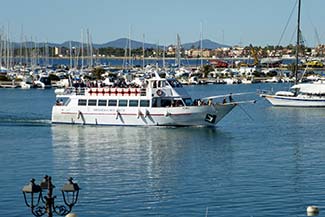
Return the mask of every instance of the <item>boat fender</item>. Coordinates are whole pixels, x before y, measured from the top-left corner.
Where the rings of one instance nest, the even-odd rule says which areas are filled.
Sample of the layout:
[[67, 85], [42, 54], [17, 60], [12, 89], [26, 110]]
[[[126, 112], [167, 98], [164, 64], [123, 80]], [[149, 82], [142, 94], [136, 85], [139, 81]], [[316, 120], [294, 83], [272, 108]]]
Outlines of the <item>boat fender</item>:
[[116, 118], [117, 120], [120, 115], [120, 113], [117, 109], [116, 112]]
[[150, 113], [147, 109], [145, 112], [145, 117], [149, 116], [150, 114]]
[[81, 119], [80, 118], [82, 114], [82, 113], [79, 109], [78, 112], [77, 119]]
[[156, 94], [159, 96], [161, 96], [165, 93], [160, 89], [159, 88], [156, 92]]
[[142, 113], [141, 110], [138, 110], [137, 117], [138, 119], [141, 115], [142, 117]]
[[171, 113], [167, 111], [166, 111], [164, 115], [166, 117], [171, 115]]

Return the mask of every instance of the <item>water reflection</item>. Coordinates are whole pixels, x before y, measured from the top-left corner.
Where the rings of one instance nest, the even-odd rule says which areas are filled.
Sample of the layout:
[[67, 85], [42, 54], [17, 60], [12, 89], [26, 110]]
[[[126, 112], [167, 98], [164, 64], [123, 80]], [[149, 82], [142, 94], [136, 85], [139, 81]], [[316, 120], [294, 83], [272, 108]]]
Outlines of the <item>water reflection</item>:
[[215, 149], [214, 152], [225, 151], [221, 148], [225, 148], [231, 139], [230, 135], [221, 132], [217, 129], [195, 128], [160, 128], [156, 127], [152, 128], [132, 127], [97, 127], [85, 126], [53, 125], [52, 129], [54, 153], [60, 158], [60, 156], [65, 156], [73, 166], [73, 162], [89, 162], [82, 167], [85, 168], [92, 165], [90, 163], [101, 163], [109, 161], [120, 161], [124, 160], [136, 166], [144, 162], [148, 162], [149, 171], [157, 171], [153, 167], [159, 165], [163, 162], [170, 162], [181, 159], [181, 156], [189, 152], [205, 151], [212, 151], [209, 149]]
[[[169, 203], [161, 210], [168, 215], [168, 210], [183, 206], [190, 207], [195, 201], [182, 202], [177, 200], [183, 196], [191, 198], [194, 193], [198, 195], [205, 194], [206, 186], [218, 185], [216, 174], [226, 174], [231, 170], [233, 153], [230, 135], [222, 132], [217, 129], [197, 128], [174, 128], [118, 127], [99, 127], [83, 126], [53, 125], [52, 129], [54, 162], [55, 168], [60, 168], [59, 172], [69, 174], [82, 179], [84, 200], [96, 202], [96, 211], [89, 207], [85, 208], [85, 212], [92, 211], [97, 213], [106, 211], [108, 205], [113, 206], [120, 217], [123, 212], [130, 214], [131, 210], [140, 214], [157, 213], [154, 207]], [[95, 189], [100, 198], [91, 195]]]

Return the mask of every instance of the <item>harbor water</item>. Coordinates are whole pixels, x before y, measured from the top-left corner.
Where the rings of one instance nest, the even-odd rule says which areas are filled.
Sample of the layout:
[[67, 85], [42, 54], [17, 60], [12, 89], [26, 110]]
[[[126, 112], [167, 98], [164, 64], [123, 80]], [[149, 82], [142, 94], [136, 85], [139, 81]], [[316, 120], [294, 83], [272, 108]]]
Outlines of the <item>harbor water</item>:
[[[79, 217], [122, 216], [249, 216], [306, 216], [306, 209], [310, 204], [320, 207], [320, 216], [325, 216], [325, 125], [325, 109], [281, 108], [272, 107], [256, 94], [233, 96], [237, 100], [257, 99], [256, 104], [243, 104], [237, 107], [214, 128], [131, 127], [52, 125], [50, 119], [52, 106], [55, 101], [54, 89], [44, 90], [0, 89], [0, 216], [17, 217], [32, 216], [23, 199], [22, 188], [34, 177], [39, 183], [46, 174], [51, 176], [55, 186], [56, 204], [62, 204], [60, 189], [71, 175], [81, 188], [79, 199], [73, 210]], [[259, 89], [287, 89], [291, 84], [260, 84], [244, 85], [210, 85], [185, 87], [195, 98], [214, 95], [243, 92], [255, 92]]]

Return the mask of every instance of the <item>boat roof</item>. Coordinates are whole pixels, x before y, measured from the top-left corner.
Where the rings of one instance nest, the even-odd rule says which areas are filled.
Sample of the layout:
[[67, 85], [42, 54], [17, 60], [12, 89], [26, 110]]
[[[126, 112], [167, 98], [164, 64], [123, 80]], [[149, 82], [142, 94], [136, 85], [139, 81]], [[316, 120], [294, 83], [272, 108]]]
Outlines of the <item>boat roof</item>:
[[291, 89], [299, 89], [300, 91], [300, 92], [312, 94], [325, 94], [325, 83], [305, 83], [301, 84], [298, 84], [291, 87]]

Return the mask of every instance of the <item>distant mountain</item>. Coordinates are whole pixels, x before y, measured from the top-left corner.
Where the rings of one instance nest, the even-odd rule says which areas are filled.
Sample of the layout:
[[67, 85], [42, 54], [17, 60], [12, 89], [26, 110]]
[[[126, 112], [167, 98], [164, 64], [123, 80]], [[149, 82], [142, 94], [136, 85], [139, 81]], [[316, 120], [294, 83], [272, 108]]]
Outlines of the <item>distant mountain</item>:
[[[126, 38], [121, 38], [102, 44], [93, 44], [93, 47], [97, 49], [100, 48], [105, 48], [109, 47], [116, 48], [121, 48], [123, 49], [127, 47], [129, 42], [127, 41], [130, 41]], [[141, 48], [143, 47], [143, 42], [136, 41], [134, 40], [130, 40], [132, 49]], [[67, 41], [61, 44], [53, 44], [55, 43], [49, 44], [49, 46], [64, 47], [69, 48], [70, 44], [70, 41]], [[156, 44], [144, 43], [144, 47], [145, 49], [150, 48], [156, 48]], [[71, 41], [71, 46], [74, 47], [81, 47], [81, 42], [73, 41]], [[84, 44], [84, 47], [86, 47], [86, 44]]]
[[[104, 44], [99, 45], [100, 47], [104, 47], [121, 48], [126, 48], [128, 46], [129, 40], [130, 39], [125, 38], [121, 38], [110, 42], [108, 42]], [[130, 40], [132, 49], [140, 48], [144, 47], [145, 49], [150, 48], [156, 48], [157, 46], [156, 44], [146, 43], [141, 42], [133, 40]]]
[[[28, 41], [21, 43], [17, 42], [11, 42], [11, 46], [14, 48], [20, 48], [22, 43], [22, 46], [22, 47], [31, 48], [37, 47], [44, 48], [46, 44], [50, 47], [69, 47], [69, 42], [65, 42], [61, 44], [57, 43], [53, 43], [47, 42], [49, 43], [43, 42], [37, 42]], [[80, 42], [72, 42], [72, 47], [74, 46], [76, 47], [80, 45]]]
[[[205, 49], [214, 49], [224, 47], [230, 47], [230, 46], [217, 43], [217, 42], [212, 41], [208, 39], [204, 39], [203, 41], [202, 39], [202, 48]], [[197, 41], [195, 42], [182, 44], [182, 48], [187, 49], [196, 48], [200, 48], [201, 41]]]
[[[71, 42], [71, 47], [81, 47], [81, 42], [75, 41], [67, 41], [60, 44], [61, 43], [55, 43], [35, 42], [37, 43], [30, 41], [26, 42], [23, 42], [23, 47], [33, 48], [34, 47], [45, 47], [46, 43], [49, 47], [64, 47], [69, 48]], [[125, 49], [128, 45], [128, 41], [130, 41], [126, 38], [121, 38], [102, 44], [93, 44], [93, 47], [97, 49], [100, 48], [112, 47], [113, 48], [120, 48]], [[205, 40], [202, 40], [203, 49], [214, 49], [222, 47], [231, 47], [227, 45], [223, 45], [216, 42], [214, 42], [208, 39], [203, 39]], [[157, 44], [145, 43], [139, 41], [131, 40], [131, 45], [132, 49], [141, 48], [144, 46], [145, 49], [152, 48], [157, 48]], [[182, 48], [187, 49], [196, 48], [200, 48], [200, 41], [195, 41], [197, 42], [186, 43], [181, 45]], [[20, 43], [16, 42], [11, 43], [15, 49], [20, 47]], [[85, 49], [86, 48], [86, 44], [84, 44]], [[161, 48], [164, 46], [158, 46]]]
[[[70, 43], [71, 43], [71, 47], [79, 47], [77, 48], [81, 47], [81, 42], [75, 41], [67, 41], [65, 42], [64, 42], [60, 44], [53, 44], [48, 46], [56, 45], [54, 46], [57, 47], [64, 47], [68, 48], [70, 47]], [[84, 47], [86, 47], [85, 45], [84, 43]]]

